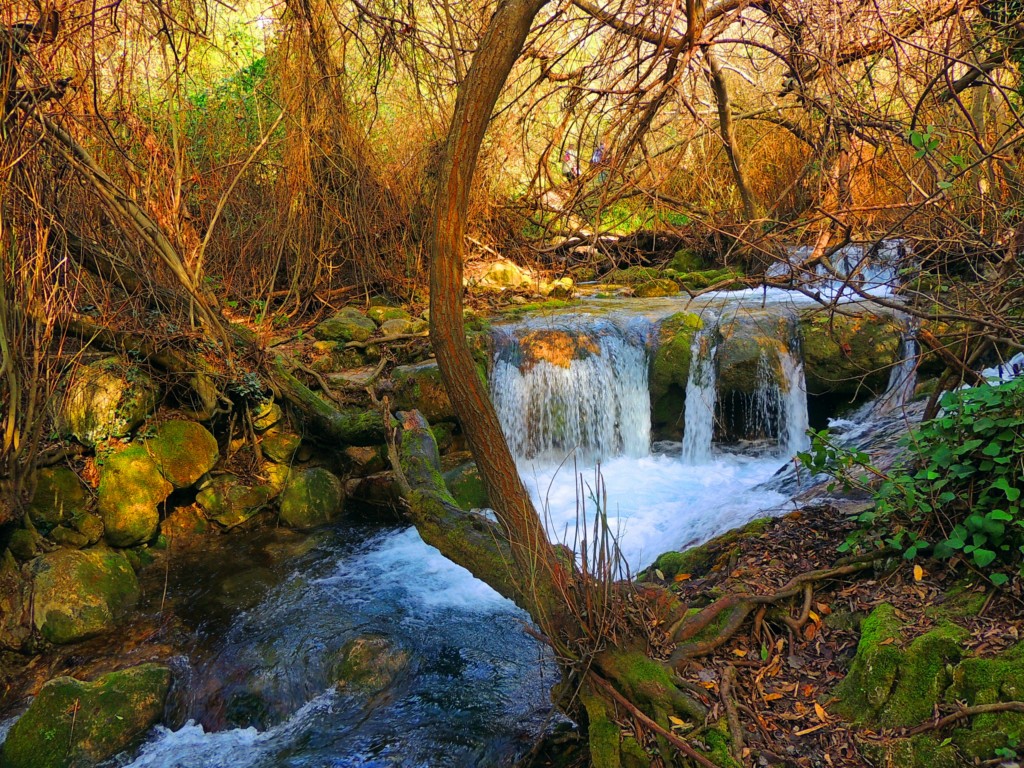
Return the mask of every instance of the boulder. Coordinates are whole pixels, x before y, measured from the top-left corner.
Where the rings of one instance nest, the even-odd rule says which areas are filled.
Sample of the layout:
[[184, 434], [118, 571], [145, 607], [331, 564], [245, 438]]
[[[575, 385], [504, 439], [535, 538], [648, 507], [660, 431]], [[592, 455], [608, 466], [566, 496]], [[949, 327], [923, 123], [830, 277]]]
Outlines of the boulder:
[[381, 692], [392, 686], [409, 668], [411, 658], [409, 652], [397, 646], [385, 636], [373, 634], [366, 634], [348, 641], [341, 650], [341, 657], [332, 674], [339, 689], [367, 695], [373, 695]]
[[157, 428], [156, 436], [145, 443], [146, 448], [154, 460], [161, 475], [177, 489], [189, 488], [214, 467], [219, 458], [218, 442], [209, 431], [197, 423], [183, 420], [172, 420], [160, 424]]
[[383, 322], [380, 327], [381, 333], [387, 336], [395, 335], [399, 335], [411, 333], [414, 325], [413, 321], [409, 319], [391, 319]]
[[90, 494], [74, 472], [66, 467], [43, 468], [37, 473], [35, 491], [29, 505], [28, 514], [34, 526], [45, 532], [69, 520], [75, 515], [85, 511], [90, 503]]
[[153, 380], [137, 366], [117, 357], [111, 357], [94, 363], [77, 367], [66, 380], [64, 397], [60, 405], [57, 420], [62, 433], [71, 435], [83, 445], [92, 446], [106, 438], [127, 436], [155, 408], [158, 398], [158, 389]]
[[366, 313], [368, 317], [383, 327], [384, 323], [393, 320], [403, 320], [410, 321], [412, 317], [409, 312], [404, 309], [399, 307], [383, 306], [371, 306]]
[[642, 283], [636, 286], [634, 290], [634, 296], [641, 298], [652, 298], [669, 296], [673, 296], [679, 293], [679, 285], [673, 280], [665, 278], [661, 278]]
[[354, 308], [345, 308], [334, 316], [316, 326], [313, 331], [314, 338], [324, 341], [344, 342], [355, 341], [364, 341], [370, 338], [377, 330], [377, 323]]
[[98, 543], [103, 538], [104, 532], [104, 528], [102, 520], [98, 515], [87, 512], [80, 512], [72, 517], [70, 521], [71, 527], [86, 538], [88, 546]]
[[188, 547], [204, 537], [211, 529], [210, 523], [195, 504], [176, 508], [161, 521], [160, 528], [161, 535], [167, 539], [173, 548]]
[[518, 368], [525, 373], [542, 361], [561, 368], [569, 368], [574, 360], [581, 360], [600, 355], [601, 350], [593, 336], [582, 333], [571, 332], [563, 329], [543, 329], [529, 332], [521, 335], [515, 348], [508, 350], [515, 353]]
[[291, 431], [277, 427], [271, 429], [264, 434], [260, 443], [260, 448], [264, 456], [271, 461], [281, 464], [290, 464], [294, 458], [301, 444], [301, 437]]
[[[252, 421], [253, 428], [258, 432], [263, 432], [279, 423], [283, 417], [283, 411], [279, 405], [270, 400], [264, 400], [252, 407], [250, 412]], [[315, 342], [319, 344], [323, 342]]]
[[226, 474], [216, 477], [199, 492], [196, 499], [208, 517], [224, 527], [231, 528], [245, 522], [258, 513], [277, 494], [269, 484], [254, 486], [246, 484], [238, 477]]
[[158, 505], [164, 501], [174, 488], [162, 475], [159, 468], [144, 444], [135, 444], [106, 458], [101, 470], [98, 494], [98, 508], [103, 521], [107, 541], [114, 546], [129, 547], [147, 542], [155, 535], [159, 522]]
[[23, 562], [31, 560], [37, 556], [44, 547], [43, 537], [36, 530], [29, 528], [20, 528], [13, 531], [8, 542], [7, 549], [14, 557]]
[[32, 623], [47, 641], [59, 644], [68, 643], [110, 630], [136, 603], [139, 597], [139, 583], [127, 559], [122, 553], [104, 547], [85, 550], [62, 549], [39, 557], [30, 564], [33, 580]]
[[500, 291], [519, 288], [530, 282], [528, 275], [515, 264], [507, 260], [499, 260], [489, 265], [476, 281], [476, 286], [482, 290]]
[[721, 336], [717, 351], [718, 383], [719, 399], [723, 402], [730, 393], [754, 394], [761, 383], [757, 374], [759, 366], [767, 366], [767, 373], [772, 381], [782, 382], [781, 356], [788, 353], [788, 340], [794, 334], [790, 318], [776, 315], [745, 314], [737, 317], [732, 321], [721, 325], [719, 329]]
[[687, 312], [681, 312], [664, 319], [659, 328], [658, 345], [652, 359], [650, 373], [650, 384], [652, 411], [652, 434], [655, 439], [681, 439], [683, 430], [683, 412], [685, 404], [685, 395], [692, 355], [692, 346], [695, 335], [703, 328], [703, 321], [699, 315]]
[[883, 392], [888, 384], [889, 368], [898, 361], [901, 330], [892, 317], [871, 313], [849, 316], [837, 314], [824, 314], [817, 310], [802, 313], [800, 325], [801, 340], [808, 395], [836, 394], [851, 399], [857, 395], [866, 396]]
[[395, 367], [392, 373], [395, 394], [393, 406], [395, 410], [419, 410], [431, 423], [442, 421], [455, 421], [455, 412], [441, 378], [437, 363], [432, 360], [413, 365]]
[[129, 747], [161, 719], [171, 680], [170, 669], [159, 664], [146, 664], [104, 675], [93, 682], [83, 682], [70, 677], [58, 677], [47, 682], [24, 714], [12, 727], [0, 753], [0, 763], [7, 768], [64, 768], [96, 764], [110, 758]]
[[308, 530], [328, 523], [341, 511], [344, 500], [344, 490], [340, 480], [326, 469], [317, 467], [300, 471], [292, 471], [281, 494], [279, 502], [282, 521], [291, 527], [301, 530]]

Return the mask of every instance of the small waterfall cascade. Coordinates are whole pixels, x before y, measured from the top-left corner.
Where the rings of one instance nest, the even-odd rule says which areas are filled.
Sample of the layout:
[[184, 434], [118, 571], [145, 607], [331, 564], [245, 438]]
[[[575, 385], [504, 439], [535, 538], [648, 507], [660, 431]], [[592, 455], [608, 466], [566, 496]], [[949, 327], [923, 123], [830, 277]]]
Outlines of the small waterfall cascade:
[[682, 459], [685, 464], [706, 464], [711, 458], [717, 395], [717, 373], [715, 363], [717, 348], [717, 325], [709, 323], [694, 336], [691, 351], [692, 355], [685, 396], [685, 425], [682, 444]]
[[534, 323], [499, 329], [495, 337], [495, 357], [490, 380], [491, 396], [508, 444], [517, 459], [560, 462], [574, 452], [583, 461], [602, 460], [616, 456], [643, 457], [649, 453], [651, 432], [647, 342], [651, 323], [639, 317], [618, 323], [611, 319], [563, 317], [542, 326]]
[[810, 446], [810, 441], [807, 435], [809, 421], [806, 384], [802, 359], [790, 349], [779, 355], [782, 373], [786, 383], [786, 388], [782, 398], [783, 404], [785, 431], [780, 430], [780, 444], [785, 455], [791, 456], [799, 451], [807, 450]]
[[899, 361], [892, 367], [886, 391], [875, 403], [872, 411], [877, 415], [886, 414], [903, 407], [911, 400], [917, 383], [917, 369], [919, 350], [916, 334], [913, 328], [909, 328], [904, 333], [901, 339], [899, 351]]

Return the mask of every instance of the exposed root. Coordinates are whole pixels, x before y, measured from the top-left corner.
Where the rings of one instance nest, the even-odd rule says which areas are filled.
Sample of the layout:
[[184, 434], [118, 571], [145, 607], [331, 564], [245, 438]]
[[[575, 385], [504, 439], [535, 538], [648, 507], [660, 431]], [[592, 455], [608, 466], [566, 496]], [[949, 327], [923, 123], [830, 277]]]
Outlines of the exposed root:
[[720, 697], [724, 706], [731, 736], [733, 757], [738, 761], [742, 761], [742, 754], [744, 747], [744, 731], [740, 721], [733, 692], [736, 682], [737, 675], [736, 668], [732, 665], [726, 665], [722, 675], [720, 689]]
[[923, 723], [905, 731], [905, 736], [911, 736], [932, 730], [939, 730], [965, 719], [979, 715], [1007, 712], [1024, 713], [1024, 701], [1008, 701], [972, 706], [963, 708], [951, 714], [930, 722]]

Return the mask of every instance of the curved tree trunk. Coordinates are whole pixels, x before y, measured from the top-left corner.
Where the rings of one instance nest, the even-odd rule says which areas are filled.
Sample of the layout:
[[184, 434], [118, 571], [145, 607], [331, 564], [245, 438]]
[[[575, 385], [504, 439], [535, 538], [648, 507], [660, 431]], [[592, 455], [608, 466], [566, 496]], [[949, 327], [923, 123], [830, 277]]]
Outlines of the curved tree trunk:
[[711, 84], [714, 92], [719, 116], [719, 131], [742, 202], [745, 216], [748, 222], [753, 220], [757, 216], [755, 198], [742, 165], [739, 147], [736, 137], [730, 97], [724, 73], [718, 60], [709, 47], [705, 52], [705, 57], [709, 67]]

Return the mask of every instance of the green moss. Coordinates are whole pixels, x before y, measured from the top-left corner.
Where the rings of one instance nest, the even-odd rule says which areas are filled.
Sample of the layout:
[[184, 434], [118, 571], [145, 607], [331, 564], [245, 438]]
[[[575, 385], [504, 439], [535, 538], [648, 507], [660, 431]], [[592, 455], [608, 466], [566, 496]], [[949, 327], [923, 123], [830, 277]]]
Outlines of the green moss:
[[84, 445], [91, 446], [106, 438], [127, 436], [154, 408], [158, 399], [158, 389], [151, 379], [138, 367], [119, 357], [110, 357], [92, 364], [80, 366], [71, 373], [66, 381], [65, 394], [57, 420], [61, 431], [72, 436]]
[[663, 321], [659, 329], [659, 344], [651, 362], [650, 383], [652, 410], [652, 428], [658, 438], [681, 439], [683, 421], [680, 417], [684, 410], [686, 389], [692, 357], [693, 338], [704, 325], [700, 316], [689, 312], [682, 312], [671, 316]]
[[[1024, 700], [1024, 642], [993, 658], [969, 658], [964, 660], [953, 670], [952, 683], [945, 693], [946, 703], [964, 702], [970, 706]], [[985, 760], [993, 757], [995, 749], [1008, 746], [1012, 741], [1016, 743], [1024, 742], [1024, 714], [1006, 712], [977, 715], [969, 721], [969, 726], [954, 730], [954, 741], [968, 757]]]
[[341, 510], [344, 500], [344, 490], [338, 478], [325, 469], [318, 467], [303, 471], [291, 473], [280, 497], [280, 508], [281, 518], [288, 526], [302, 530], [308, 530], [330, 522]]
[[707, 749], [702, 750], [705, 756], [719, 768], [742, 768], [742, 764], [735, 760], [732, 754], [732, 739], [727, 724], [724, 719], [720, 719], [710, 728], [703, 733], [701, 738]]
[[639, 298], [649, 298], [669, 296], [675, 296], [679, 291], [679, 285], [673, 280], [665, 278], [661, 278], [642, 283], [636, 286], [634, 290], [634, 295]]
[[107, 457], [101, 471], [98, 492], [98, 510], [103, 520], [106, 538], [112, 545], [126, 547], [146, 542], [155, 534], [159, 521], [158, 505], [164, 501], [174, 488], [163, 478], [157, 465], [143, 444], [134, 444], [119, 452]]
[[[757, 518], [740, 528], [725, 533], [705, 543], [682, 552], [674, 551], [666, 552], [659, 556], [652, 567], [661, 571], [665, 578], [670, 580], [679, 574], [704, 575], [717, 563], [733, 551], [737, 543], [743, 539], [760, 536], [773, 521], [773, 517]], [[647, 576], [653, 575], [648, 569]]]
[[171, 420], [158, 425], [156, 436], [144, 443], [156, 464], [162, 476], [176, 488], [188, 488], [214, 467], [219, 458], [217, 441], [211, 433], [197, 423], [183, 420]]
[[891, 317], [867, 313], [857, 316], [834, 315], [828, 316], [815, 312], [804, 312], [801, 318], [800, 329], [808, 394], [815, 395], [833, 393], [852, 397], [865, 388], [871, 392], [882, 392], [888, 382], [890, 366], [897, 360], [901, 330]]
[[490, 504], [486, 488], [475, 462], [469, 462], [443, 474], [445, 484], [452, 496], [461, 508], [467, 510], [482, 508], [489, 508]]
[[617, 768], [621, 767], [620, 752], [620, 741], [621, 731], [617, 724], [608, 716], [607, 709], [603, 700], [587, 691], [582, 691], [580, 697], [586, 711], [588, 720], [587, 727], [588, 742], [592, 768]]
[[160, 719], [170, 684], [170, 669], [156, 664], [145, 664], [131, 669], [110, 673], [91, 683], [82, 682], [70, 677], [58, 677], [46, 683], [26, 712], [13, 726], [0, 753], [0, 763], [7, 768], [67, 768], [98, 763], [126, 749]]
[[675, 252], [672, 258], [666, 266], [668, 268], [680, 273], [696, 272], [701, 270], [706, 266], [703, 258], [695, 252], [689, 249], [684, 248]]
[[921, 734], [910, 738], [889, 738], [882, 740], [859, 739], [860, 750], [870, 763], [877, 768], [960, 768], [964, 763], [960, 758], [954, 745], [925, 734]]
[[89, 494], [75, 473], [66, 467], [55, 467], [40, 470], [36, 477], [36, 487], [28, 509], [28, 513], [34, 526], [44, 533], [56, 526], [71, 519], [73, 515], [84, 511], [88, 508], [90, 500]]
[[286, 429], [274, 427], [264, 434], [260, 443], [260, 448], [263, 455], [271, 461], [282, 464], [290, 464], [301, 444], [301, 437]]

